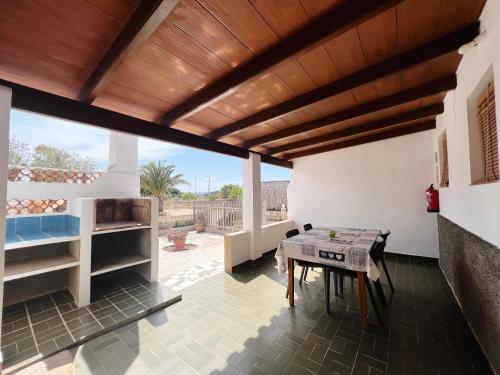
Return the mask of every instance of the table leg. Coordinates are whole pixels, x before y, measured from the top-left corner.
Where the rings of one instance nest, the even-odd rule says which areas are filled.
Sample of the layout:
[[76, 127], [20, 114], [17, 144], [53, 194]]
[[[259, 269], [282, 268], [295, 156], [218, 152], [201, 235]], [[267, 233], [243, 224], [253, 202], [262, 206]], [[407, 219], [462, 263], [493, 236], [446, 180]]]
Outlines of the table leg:
[[359, 294], [360, 302], [359, 300], [360, 308], [360, 319], [361, 327], [363, 330], [367, 330], [367, 314], [366, 295], [365, 276], [365, 272], [357, 272], [358, 285], [359, 289]]
[[290, 306], [294, 306], [294, 267], [295, 263], [293, 258], [288, 258], [288, 289], [289, 293], [288, 296], [289, 300], [289, 304]]

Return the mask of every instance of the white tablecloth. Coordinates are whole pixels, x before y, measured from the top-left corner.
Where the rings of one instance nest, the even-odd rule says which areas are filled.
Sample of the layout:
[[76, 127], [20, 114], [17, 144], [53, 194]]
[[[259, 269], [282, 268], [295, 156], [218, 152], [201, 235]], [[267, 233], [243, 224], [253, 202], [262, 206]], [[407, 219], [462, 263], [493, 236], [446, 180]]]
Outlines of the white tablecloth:
[[[286, 271], [289, 257], [296, 259], [333, 266], [350, 270], [357, 271], [367, 272], [368, 277], [373, 280], [377, 280], [380, 274], [378, 269], [370, 257], [369, 253], [377, 238], [381, 234], [380, 230], [374, 230], [350, 228], [316, 228], [285, 240], [280, 241], [275, 257], [278, 262], [278, 271], [281, 273]], [[333, 240], [328, 237], [329, 230], [336, 230], [336, 236]]]

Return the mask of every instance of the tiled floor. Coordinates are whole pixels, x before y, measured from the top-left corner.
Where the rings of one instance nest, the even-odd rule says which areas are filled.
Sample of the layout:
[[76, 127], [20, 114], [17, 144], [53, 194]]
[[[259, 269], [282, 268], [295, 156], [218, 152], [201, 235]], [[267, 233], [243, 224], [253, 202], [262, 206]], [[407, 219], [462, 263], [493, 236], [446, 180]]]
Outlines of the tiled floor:
[[370, 329], [365, 333], [359, 328], [358, 313], [357, 284], [346, 280], [344, 297], [332, 300], [332, 314], [325, 314], [322, 277], [319, 273], [309, 272], [307, 283], [296, 290], [296, 308], [289, 308], [285, 295], [286, 275], [277, 275], [274, 258], [270, 258], [256, 267], [238, 274], [218, 273], [182, 290], [183, 301], [140, 321], [135, 322], [26, 370], [21, 374], [177, 374], [365, 374], [369, 375], [386, 374], [408, 375], [413, 374], [491, 374], [489, 369], [436, 263], [428, 263], [421, 260], [401, 257], [387, 259], [396, 290], [385, 313], [387, 331], [381, 331], [370, 310]]
[[184, 273], [196, 273], [196, 271], [216, 263], [223, 263], [224, 251], [224, 237], [223, 235], [206, 232], [198, 233], [194, 231], [190, 231], [187, 236], [186, 243], [191, 249], [179, 251], [172, 251], [172, 243], [168, 241], [166, 236], [159, 236], [160, 249], [159, 260], [159, 280], [166, 280], [176, 275], [178, 279], [182, 279]]
[[103, 333], [114, 327], [119, 327], [165, 307], [179, 300], [178, 294], [158, 284], [148, 282], [133, 272], [128, 272], [107, 278], [93, 281], [92, 290], [92, 303], [85, 307], [78, 308], [74, 302], [71, 294], [67, 291], [60, 291], [13, 305], [4, 307], [2, 331], [2, 352], [4, 360], [4, 366], [7, 370], [17, 368], [59, 351], [86, 341], [90, 338]]

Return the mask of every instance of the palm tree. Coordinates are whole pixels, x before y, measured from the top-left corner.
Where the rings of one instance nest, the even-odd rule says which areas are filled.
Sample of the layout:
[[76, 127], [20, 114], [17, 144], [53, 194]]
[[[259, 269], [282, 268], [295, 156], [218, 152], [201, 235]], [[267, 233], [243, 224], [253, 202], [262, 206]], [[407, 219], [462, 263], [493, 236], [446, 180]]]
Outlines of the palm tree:
[[160, 202], [159, 206], [162, 213], [163, 209], [163, 199], [169, 197], [171, 193], [171, 189], [178, 185], [189, 185], [188, 181], [184, 180], [182, 174], [175, 174], [175, 165], [167, 165], [165, 161], [161, 161], [153, 162], [151, 161], [141, 167], [140, 172], [141, 195], [149, 195], [158, 197]]

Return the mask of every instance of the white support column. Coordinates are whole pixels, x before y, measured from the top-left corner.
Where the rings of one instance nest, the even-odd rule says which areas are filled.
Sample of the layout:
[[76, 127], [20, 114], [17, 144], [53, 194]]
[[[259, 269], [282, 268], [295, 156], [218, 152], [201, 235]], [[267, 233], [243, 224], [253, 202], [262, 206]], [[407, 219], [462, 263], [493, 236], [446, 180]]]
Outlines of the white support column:
[[[0, 214], [0, 322], [2, 321], [3, 299], [3, 287], [4, 265], [5, 259], [4, 252], [4, 248], [6, 233], [6, 217], [5, 212], [7, 192], [8, 166], [9, 140], [10, 115], [11, 105], [11, 98], [12, 94], [10, 88], [0, 86], [0, 210], [2, 210]], [[1, 373], [3, 359], [0, 353], [0, 371]], [[0, 338], [1, 336], [1, 323], [0, 325]]]
[[109, 137], [109, 161], [108, 172], [117, 173], [124, 173], [137, 174], [138, 170], [138, 137], [126, 134], [115, 132], [110, 132]]
[[250, 152], [249, 159], [243, 161], [243, 229], [250, 233], [250, 258], [253, 260], [260, 258], [262, 254], [261, 243], [262, 224], [261, 201], [261, 159], [259, 154]]

